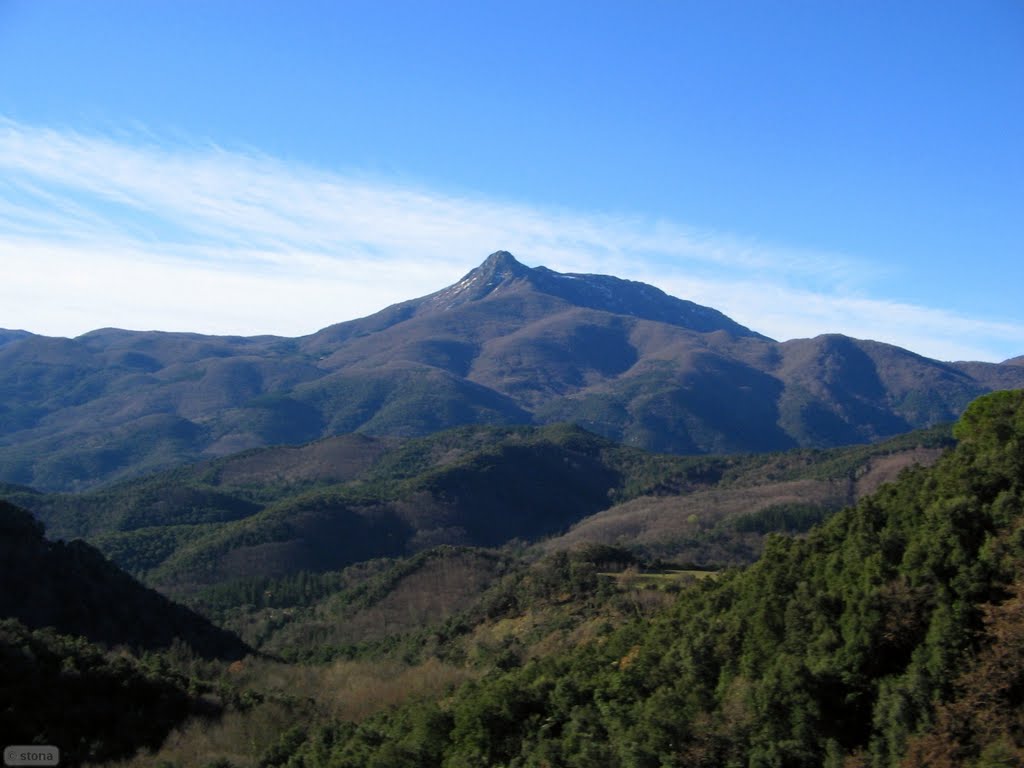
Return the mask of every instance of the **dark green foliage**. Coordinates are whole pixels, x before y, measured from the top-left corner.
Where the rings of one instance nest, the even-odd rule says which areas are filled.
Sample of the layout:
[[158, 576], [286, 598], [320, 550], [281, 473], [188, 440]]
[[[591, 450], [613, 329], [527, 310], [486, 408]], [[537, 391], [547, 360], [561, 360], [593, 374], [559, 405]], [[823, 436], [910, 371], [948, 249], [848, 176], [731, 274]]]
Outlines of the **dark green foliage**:
[[175, 641], [184, 642], [201, 656], [239, 657], [249, 650], [236, 637], [210, 624], [207, 620], [139, 583], [105, 559], [98, 551], [81, 541], [51, 542], [43, 538], [43, 527], [27, 512], [0, 500], [0, 617], [14, 617], [32, 628], [55, 627], [60, 633], [81, 635], [95, 642], [141, 648], [170, 647]]
[[[289, 660], [336, 662], [322, 668], [325, 679], [340, 680], [347, 667], [378, 664], [443, 665], [459, 674], [431, 689], [431, 698], [398, 691], [389, 707], [344, 723], [304, 693], [322, 672], [250, 659], [226, 675], [221, 696], [233, 714], [261, 711], [260, 703], [292, 694], [234, 687], [231, 680], [290, 679], [298, 684], [295, 708], [283, 707], [249, 759], [268, 766], [784, 766], [899, 765], [906, 757], [926, 766], [935, 754], [954, 754], [967, 767], [1016, 757], [1024, 743], [1024, 724], [999, 716], [998, 738], [986, 736], [964, 710], [981, 705], [962, 692], [972, 684], [993, 686], [1003, 669], [1024, 668], [998, 638], [1024, 636], [1005, 600], [1024, 583], [1024, 495], [1019, 394], [972, 406], [957, 429], [960, 446], [931, 468], [905, 471], [899, 480], [794, 539], [770, 535], [761, 561], [746, 570], [721, 573], [690, 586], [645, 572], [634, 549], [591, 542], [524, 560], [464, 547], [434, 546], [397, 560], [373, 560], [339, 570], [272, 570], [264, 567], [301, 532], [324, 552], [346, 552], [343, 536], [392, 518], [432, 531], [493, 513], [534, 526], [530, 505], [557, 498], [548, 515], [641, 496], [660, 500], [699, 489], [751, 488], [762, 480], [788, 482], [820, 474], [842, 486], [856, 484], [873, 457], [943, 439], [941, 433], [870, 448], [724, 458], [647, 456], [572, 427], [463, 429], [384, 450], [341, 482], [323, 483], [290, 467], [288, 479], [265, 487], [226, 479], [258, 476], [282, 466], [259, 453], [125, 486], [148, 504], [158, 503], [160, 483], [183, 488], [174, 499], [241, 499], [260, 508], [244, 519], [108, 531], [105, 541], [139, 562], [156, 562], [162, 547], [175, 547], [167, 560], [184, 574], [209, 566], [215, 578], [192, 593], [193, 604], [226, 623], [265, 620], [266, 650]], [[824, 509], [788, 503], [756, 508], [708, 529], [707, 535], [737, 536], [736, 527], [802, 529]], [[444, 569], [473, 583], [462, 601], [417, 612]], [[20, 512], [1, 517], [5, 540], [43, 541], [38, 523]], [[72, 552], [76, 581], [88, 582], [95, 553], [79, 544], [47, 544], [49, 554]], [[216, 569], [249, 551], [261, 554], [249, 576], [218, 582]], [[154, 610], [122, 597], [116, 579], [96, 588], [141, 615]], [[1013, 687], [992, 693], [1002, 708], [1021, 705]], [[127, 504], [111, 520], [144, 519]], [[473, 532], [481, 537], [510, 524], [503, 520]], [[183, 515], [170, 504], [159, 512], [168, 522]], [[310, 548], [299, 562], [327, 564]], [[165, 732], [171, 719], [155, 717], [154, 733]], [[966, 735], [946, 723], [968, 723]]]
[[570, 442], [569, 446], [539, 444], [502, 446], [492, 452], [481, 453], [457, 466], [440, 468], [416, 480], [415, 490], [426, 492], [450, 509], [438, 510], [438, 517], [426, 524], [441, 528], [459, 528], [465, 531], [467, 543], [493, 547], [513, 538], [534, 539], [564, 530], [572, 523], [607, 506], [610, 491], [620, 484], [619, 474], [598, 459], [578, 450], [579, 446]]
[[128, 757], [141, 748], [157, 748], [169, 730], [198, 709], [188, 693], [188, 681], [165, 668], [149, 668], [127, 654], [110, 655], [79, 637], [62, 636], [49, 629], [31, 631], [14, 619], [0, 620], [0, 730], [5, 744], [38, 744], [58, 746], [62, 765], [78, 765], [85, 761], [101, 761]]
[[207, 586], [190, 596], [189, 602], [205, 615], [221, 619], [234, 608], [243, 607], [250, 610], [313, 607], [329, 598], [332, 611], [339, 612], [343, 610], [370, 606], [387, 596], [398, 583], [414, 574], [430, 562], [447, 558], [489, 561], [498, 572], [508, 566], [507, 559], [491, 551], [462, 547], [442, 546], [421, 552], [411, 557], [394, 560], [383, 559], [364, 562], [343, 571], [314, 572], [302, 571], [278, 578], [262, 577], [243, 579]]
[[146, 573], [153, 570], [179, 550], [200, 539], [215, 529], [212, 524], [197, 524], [195, 525], [174, 525], [146, 527], [124, 532], [104, 533], [91, 537], [92, 543], [122, 569], [143, 579]]
[[773, 505], [755, 512], [745, 514], [732, 521], [737, 531], [765, 534], [773, 532], [803, 532], [823, 521], [833, 510], [819, 505], [792, 503]]
[[217, 617], [221, 616], [225, 610], [241, 606], [257, 608], [289, 608], [310, 606], [331, 595], [337, 594], [349, 584], [343, 573], [335, 572], [316, 573], [307, 571], [300, 571], [280, 578], [262, 577], [235, 580], [206, 587], [191, 597], [189, 602], [201, 609], [203, 615]]
[[334, 768], [429, 768], [440, 765], [452, 724], [450, 716], [430, 704], [414, 704], [396, 712], [370, 718], [357, 726], [348, 723], [322, 727], [309, 734], [294, 729], [282, 736], [280, 743], [266, 752], [259, 763], [260, 768], [292, 768], [330, 765]]
[[641, 465], [640, 451], [626, 451], [575, 427], [558, 425], [547, 428], [463, 428], [386, 450], [372, 443], [365, 450], [373, 459], [346, 484], [329, 483], [338, 473], [325, 469], [326, 484], [313, 477], [296, 485], [275, 483], [283, 459], [264, 460], [262, 472], [242, 472], [242, 477], [267, 478], [270, 482], [227, 485], [223, 479], [238, 475], [237, 466], [260, 466], [261, 457], [249, 455], [133, 481], [82, 496], [60, 495], [25, 497], [36, 513], [64, 536], [86, 535], [123, 567], [161, 584], [211, 583], [264, 574], [275, 578], [291, 572], [335, 569], [374, 557], [405, 555], [436, 544], [498, 545], [512, 538], [532, 539], [563, 530], [580, 518], [604, 508], [623, 479], [619, 464]]
[[[1024, 664], [1016, 644], [1024, 635], [1024, 588], [1024, 391], [981, 398], [969, 408], [956, 429], [961, 444], [932, 468], [908, 471], [897, 481], [798, 538], [771, 537], [759, 563], [685, 590], [674, 607], [651, 620], [634, 622], [581, 647], [491, 674], [460, 689], [449, 702], [403, 710], [334, 734], [334, 741], [314, 756], [314, 744], [323, 745], [323, 734], [313, 734], [296, 750], [312, 765], [394, 762], [398, 765], [637, 766], [773, 766], [791, 768], [852, 765], [889, 766], [907, 765], [1013, 765], [1024, 752], [1024, 719], [991, 708], [991, 700], [1019, 708], [1024, 701]], [[989, 708], [993, 729], [969, 716], [950, 719], [970, 705]], [[413, 713], [438, 723], [429, 740], [413, 726]], [[571, 567], [569, 557], [551, 560], [552, 574]]]
[[244, 491], [233, 489], [231, 493], [197, 482], [186, 471], [177, 470], [152, 477], [130, 481], [95, 492], [81, 495], [57, 494], [23, 499], [54, 533], [67, 538], [119, 531], [130, 531], [157, 526], [176, 526], [226, 522], [250, 516], [262, 508], [259, 503], [249, 499]]

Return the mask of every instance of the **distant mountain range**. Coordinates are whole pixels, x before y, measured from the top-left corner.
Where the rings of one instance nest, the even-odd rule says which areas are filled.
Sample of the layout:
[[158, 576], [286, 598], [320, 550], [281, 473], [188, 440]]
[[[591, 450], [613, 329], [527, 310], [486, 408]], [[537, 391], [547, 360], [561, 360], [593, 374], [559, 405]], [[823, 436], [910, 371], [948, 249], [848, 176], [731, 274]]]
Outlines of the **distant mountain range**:
[[416, 436], [461, 424], [539, 424], [568, 421], [627, 444], [657, 451], [683, 453], [764, 451], [871, 441], [955, 418], [972, 399], [991, 390], [1024, 387], [1024, 357], [1000, 364], [935, 361], [890, 345], [835, 335], [779, 343], [740, 325], [714, 309], [669, 296], [653, 286], [602, 275], [565, 274], [522, 265], [506, 252], [497, 252], [455, 284], [431, 295], [391, 306], [371, 316], [331, 326], [304, 338], [228, 337], [102, 329], [69, 340], [0, 329], [0, 480], [50, 490], [77, 490], [185, 462], [273, 444], [296, 444], [343, 433]]

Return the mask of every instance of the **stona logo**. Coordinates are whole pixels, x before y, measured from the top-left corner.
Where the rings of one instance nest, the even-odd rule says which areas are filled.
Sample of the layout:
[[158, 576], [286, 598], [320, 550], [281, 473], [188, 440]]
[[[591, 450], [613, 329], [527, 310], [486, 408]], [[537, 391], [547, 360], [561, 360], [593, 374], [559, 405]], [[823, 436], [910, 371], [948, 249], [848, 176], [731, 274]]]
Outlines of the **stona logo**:
[[4, 747], [4, 766], [59, 766], [59, 750], [56, 746], [42, 745], [15, 745]]

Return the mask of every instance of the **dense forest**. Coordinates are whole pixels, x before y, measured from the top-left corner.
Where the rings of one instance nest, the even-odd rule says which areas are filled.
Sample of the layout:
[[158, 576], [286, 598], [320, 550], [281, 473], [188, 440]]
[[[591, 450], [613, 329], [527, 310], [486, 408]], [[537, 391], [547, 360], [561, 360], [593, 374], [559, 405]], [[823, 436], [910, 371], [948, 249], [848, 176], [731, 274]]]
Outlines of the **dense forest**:
[[441, 700], [396, 708], [358, 724], [344, 723], [288, 733], [287, 747], [268, 756], [263, 765], [298, 766], [716, 766], [930, 766], [1006, 766], [1024, 761], [1024, 445], [1024, 392], [1005, 392], [983, 397], [971, 406], [955, 428], [960, 445], [933, 468], [914, 470], [800, 538], [773, 537], [759, 563], [683, 591], [674, 605], [654, 617], [606, 631], [591, 642], [508, 669], [498, 668]]
[[[899, 476], [845, 508], [778, 500], [777, 484], [820, 477], [874, 488], [870, 465], [916, 445], [950, 445], [943, 430], [888, 447], [728, 459], [666, 460], [617, 452], [614, 504], [651, 504], [678, 496], [706, 506], [680, 507], [673, 519], [714, 508], [700, 493], [753, 503], [746, 512], [710, 516], [704, 528], [676, 528], [691, 537], [758, 537], [760, 557], [749, 567], [703, 568], [651, 560], [651, 549], [562, 535], [532, 544], [517, 538], [497, 548], [443, 544], [408, 555], [369, 559], [334, 570], [307, 570], [209, 583], [184, 595], [192, 610], [241, 637], [254, 652], [239, 660], [242, 643], [141, 585], [82, 542], [49, 542], [26, 512], [4, 505], [6, 620], [0, 628], [0, 724], [24, 743], [59, 743], [66, 764], [141, 766], [388, 766], [630, 766], [994, 768], [1024, 763], [1024, 391], [989, 394], [973, 402], [953, 430], [956, 446], [916, 467], [901, 459]], [[492, 439], [472, 431], [386, 450], [362, 487], [454, 489], [454, 477], [473, 477], [482, 500], [499, 494], [478, 477], [501, 478], [524, 463], [523, 447], [541, 439], [540, 466], [565, 466], [564, 459], [613, 449], [578, 432], [561, 433], [556, 454], [543, 437], [525, 433], [437, 468], [432, 458], [448, 443]], [[131, 493], [153, 494], [181, 484], [185, 500], [197, 498], [195, 481], [185, 472], [127, 486]], [[30, 574], [47, 590], [57, 590], [79, 613], [40, 615]], [[81, 501], [39, 496], [52, 514], [129, 498], [120, 492]], [[241, 491], [211, 484], [229, 463], [195, 469], [232, 504]], [[776, 489], [767, 497], [751, 495], [755, 477]], [[151, 617], [182, 617], [176, 634]], [[129, 506], [110, 506], [112, 519], [129, 519]], [[254, 505], [266, 491], [249, 485]]]

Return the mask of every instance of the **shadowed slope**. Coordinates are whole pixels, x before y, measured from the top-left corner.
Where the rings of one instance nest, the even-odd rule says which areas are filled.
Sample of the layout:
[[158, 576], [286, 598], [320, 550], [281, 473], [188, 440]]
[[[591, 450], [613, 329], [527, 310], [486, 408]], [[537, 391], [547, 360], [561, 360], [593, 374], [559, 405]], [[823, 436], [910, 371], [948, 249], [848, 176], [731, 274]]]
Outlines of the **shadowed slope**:
[[169, 648], [174, 641], [182, 642], [199, 655], [210, 657], [239, 658], [250, 650], [235, 636], [218, 628], [190, 610], [143, 586], [105, 559], [97, 550], [81, 541], [49, 542], [43, 538], [41, 525], [27, 512], [0, 500], [0, 617], [17, 619], [29, 628], [54, 627], [59, 633], [79, 635], [110, 646], [124, 645], [142, 649]]

